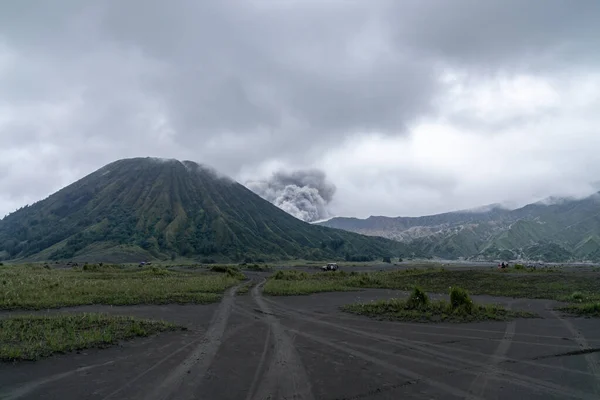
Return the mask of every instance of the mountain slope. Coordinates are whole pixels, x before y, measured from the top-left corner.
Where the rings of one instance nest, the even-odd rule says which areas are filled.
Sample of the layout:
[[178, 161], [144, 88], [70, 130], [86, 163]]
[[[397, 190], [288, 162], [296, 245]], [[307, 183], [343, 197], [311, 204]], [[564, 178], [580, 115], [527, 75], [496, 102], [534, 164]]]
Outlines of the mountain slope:
[[600, 198], [597, 194], [583, 199], [560, 199], [532, 204], [513, 210], [504, 209], [497, 206], [486, 207], [475, 211], [464, 211], [412, 218], [370, 217], [364, 220], [352, 218], [334, 218], [320, 225], [356, 232], [367, 235], [376, 235], [386, 237], [406, 243], [417, 256], [433, 256], [452, 259], [461, 257], [475, 259], [514, 259], [518, 258], [549, 261], [587, 260], [600, 262]]
[[310, 225], [291, 216], [231, 179], [219, 175], [213, 170], [189, 161], [163, 160], [148, 158], [136, 158], [116, 161], [100, 169], [43, 200], [14, 212], [0, 221], [0, 254], [4, 259], [26, 258], [33, 259], [140, 260], [148, 257], [163, 258], [180, 256], [189, 257], [209, 257], [234, 260], [265, 258], [288, 258], [301, 257], [315, 259], [338, 257], [399, 255], [404, 251], [406, 245], [381, 238], [369, 237], [330, 228]]

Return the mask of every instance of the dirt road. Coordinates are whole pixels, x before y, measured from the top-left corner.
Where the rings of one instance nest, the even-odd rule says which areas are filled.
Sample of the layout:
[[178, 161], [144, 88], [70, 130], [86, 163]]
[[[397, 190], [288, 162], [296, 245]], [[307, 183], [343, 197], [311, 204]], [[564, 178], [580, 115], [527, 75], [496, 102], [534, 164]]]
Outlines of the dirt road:
[[186, 325], [189, 331], [169, 333], [125, 343], [121, 346], [53, 357], [33, 363], [0, 364], [0, 399], [239, 399], [243, 400], [268, 399], [464, 399], [600, 399], [599, 357], [600, 345], [600, 323], [593, 319], [569, 319], [551, 311], [551, 301], [499, 299], [514, 309], [535, 310], [545, 318], [512, 321], [469, 324], [428, 324], [381, 322], [341, 313], [337, 307], [354, 301], [399, 296], [399, 292], [379, 290], [292, 297], [264, 297], [259, 285], [243, 297], [230, 290], [219, 305], [203, 306], [80, 307], [74, 310], [94, 310], [166, 319]]

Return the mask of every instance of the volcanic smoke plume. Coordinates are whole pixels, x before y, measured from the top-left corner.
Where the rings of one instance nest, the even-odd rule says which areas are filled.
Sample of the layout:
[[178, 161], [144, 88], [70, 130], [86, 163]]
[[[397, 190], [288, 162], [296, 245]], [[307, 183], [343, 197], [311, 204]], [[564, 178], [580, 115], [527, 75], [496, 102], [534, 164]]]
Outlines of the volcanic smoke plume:
[[281, 171], [273, 174], [268, 180], [252, 181], [245, 182], [247, 187], [268, 201], [292, 215], [304, 221], [311, 222], [328, 218], [330, 214], [327, 210], [327, 205], [331, 201], [336, 190], [335, 185], [327, 181], [325, 173], [320, 170], [313, 169], [295, 171], [290, 173]]

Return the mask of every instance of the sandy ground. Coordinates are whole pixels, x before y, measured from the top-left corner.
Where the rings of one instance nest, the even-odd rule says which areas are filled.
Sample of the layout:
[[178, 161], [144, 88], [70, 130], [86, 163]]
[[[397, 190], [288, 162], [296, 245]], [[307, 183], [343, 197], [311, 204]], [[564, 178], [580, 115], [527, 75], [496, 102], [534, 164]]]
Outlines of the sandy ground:
[[[537, 311], [544, 318], [465, 324], [426, 324], [376, 321], [339, 312], [338, 307], [349, 302], [404, 296], [403, 292], [380, 290], [287, 297], [263, 296], [259, 286], [242, 297], [229, 290], [220, 304], [113, 307], [96, 306], [65, 309], [57, 312], [98, 311], [163, 319], [185, 325], [190, 329], [127, 342], [107, 349], [93, 349], [74, 354], [59, 355], [38, 361], [0, 364], [0, 399], [332, 399], [600, 399], [600, 321], [596, 319], [568, 318], [551, 310], [554, 302], [541, 300], [521, 300], [475, 296], [480, 301], [501, 303], [512, 308]], [[262, 281], [262, 274], [252, 274], [252, 280]]]

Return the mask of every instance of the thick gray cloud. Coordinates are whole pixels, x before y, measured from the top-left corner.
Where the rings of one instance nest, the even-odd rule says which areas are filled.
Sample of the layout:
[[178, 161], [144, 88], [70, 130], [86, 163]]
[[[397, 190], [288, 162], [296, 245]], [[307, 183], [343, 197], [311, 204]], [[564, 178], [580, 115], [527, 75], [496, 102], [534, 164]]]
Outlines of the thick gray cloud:
[[[598, 103], [596, 88], [600, 66], [596, 49], [600, 44], [600, 4], [596, 0], [527, 2], [515, 0], [410, 1], [209, 1], [111, 0], [92, 2], [61, 0], [50, 2], [25, 0], [0, 4], [0, 215], [38, 199], [115, 159], [136, 156], [175, 157], [207, 164], [242, 181], [268, 180], [275, 170], [322, 168], [339, 189], [328, 212], [358, 215], [424, 213], [500, 201], [527, 201], [541, 195], [583, 193], [597, 162], [591, 159], [600, 126], [593, 110]], [[477, 175], [466, 161], [481, 162], [477, 154], [495, 155], [492, 148], [516, 148], [521, 166], [508, 165], [498, 170], [492, 165], [479, 166]], [[586, 147], [554, 145], [563, 142], [566, 134], [577, 137]], [[483, 194], [475, 181], [494, 184]], [[564, 168], [552, 168], [550, 160], [561, 160]], [[389, 150], [406, 162], [387, 158]], [[541, 138], [543, 129], [547, 139], [533, 143], [529, 138]]]

